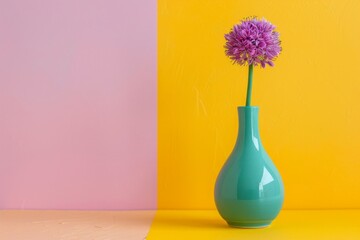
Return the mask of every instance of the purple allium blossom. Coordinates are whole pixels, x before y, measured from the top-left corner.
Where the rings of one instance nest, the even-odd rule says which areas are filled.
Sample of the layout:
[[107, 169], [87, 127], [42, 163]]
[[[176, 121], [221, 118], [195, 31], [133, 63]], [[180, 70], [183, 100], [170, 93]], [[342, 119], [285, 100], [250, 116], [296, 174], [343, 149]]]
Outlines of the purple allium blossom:
[[247, 64], [257, 66], [259, 63], [263, 69], [267, 63], [270, 67], [274, 65], [273, 61], [278, 56], [282, 49], [280, 45], [279, 33], [275, 31], [275, 26], [273, 25], [264, 18], [260, 20], [255, 17], [243, 19], [239, 24], [234, 26], [228, 34], [225, 34], [226, 43], [225, 50], [226, 55], [236, 63], [243, 65]]

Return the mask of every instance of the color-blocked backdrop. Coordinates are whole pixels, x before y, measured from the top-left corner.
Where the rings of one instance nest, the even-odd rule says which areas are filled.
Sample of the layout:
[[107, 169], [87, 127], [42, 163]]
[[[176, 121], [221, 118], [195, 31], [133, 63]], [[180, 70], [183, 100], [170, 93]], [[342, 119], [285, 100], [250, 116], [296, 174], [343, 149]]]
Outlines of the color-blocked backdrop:
[[360, 81], [360, 70], [357, 66], [360, 61], [360, 27], [360, 1], [316, 1], [308, 0], [285, 1], [281, 0], [269, 1], [262, 0], [256, 1], [204, 1], [181, 1], [159, 0], [159, 21], [158, 46], [159, 60], [158, 99], [159, 105], [158, 124], [159, 128], [158, 193], [159, 208], [206, 209], [214, 208], [213, 189], [216, 177], [221, 167], [233, 148], [237, 131], [237, 112], [236, 107], [245, 103], [247, 68], [234, 65], [224, 55], [224, 34], [243, 17], [254, 15], [264, 16], [277, 26], [282, 41], [283, 51], [273, 68], [254, 69], [253, 104], [260, 106], [260, 130], [263, 143], [282, 175], [285, 185], [285, 208], [360, 208], [360, 160], [358, 152], [360, 148]]
[[152, 0], [129, 1], [101, 0], [83, 1], [43, 1], [5, 0], [0, 2], [0, 184], [0, 208], [37, 209], [145, 209], [156, 207], [156, 1]]

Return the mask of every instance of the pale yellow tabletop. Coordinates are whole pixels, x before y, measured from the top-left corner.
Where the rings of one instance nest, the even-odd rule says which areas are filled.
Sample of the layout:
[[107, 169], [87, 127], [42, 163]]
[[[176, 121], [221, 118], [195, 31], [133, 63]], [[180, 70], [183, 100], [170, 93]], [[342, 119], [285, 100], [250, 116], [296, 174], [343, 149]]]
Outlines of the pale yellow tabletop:
[[155, 211], [28, 211], [7, 211], [0, 211], [0, 240], [106, 240], [159, 240], [163, 239], [170, 240], [188, 240], [193, 239], [200, 240], [204, 239], [209, 240], [265, 239], [270, 240], [325, 239], [360, 240], [360, 210], [291, 210], [283, 210], [271, 227], [260, 229], [239, 229], [229, 228], [221, 218], [216, 211], [157, 211], [154, 219]]
[[170, 240], [188, 240], [192, 239], [201, 240], [242, 240], [240, 239], [250, 240], [254, 239], [259, 240], [307, 240], [314, 239], [319, 240], [324, 239], [355, 240], [360, 240], [360, 210], [335, 210], [327, 211], [323, 210], [311, 211], [301, 211], [299, 210], [293, 211], [286, 210], [281, 212], [276, 221], [274, 221], [271, 227], [260, 229], [239, 229], [229, 228], [221, 218], [216, 211], [157, 211], [156, 215], [148, 236], [146, 240], [159, 240], [163, 239]]
[[27, 210], [23, 211], [12, 211], [0, 211], [0, 240], [141, 240], [145, 239], [154, 216], [155, 211], [31, 211]]

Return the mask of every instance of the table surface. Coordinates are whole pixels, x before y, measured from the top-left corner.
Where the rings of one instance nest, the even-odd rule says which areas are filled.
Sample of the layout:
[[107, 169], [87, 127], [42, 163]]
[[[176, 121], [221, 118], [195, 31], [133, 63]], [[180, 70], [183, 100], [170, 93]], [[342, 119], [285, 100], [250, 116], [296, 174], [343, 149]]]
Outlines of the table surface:
[[283, 210], [270, 227], [259, 229], [238, 229], [228, 227], [216, 211], [186, 210], [167, 210], [151, 211], [58, 211], [42, 210], [38, 211], [30, 210], [1, 210], [0, 215], [0, 240], [7, 240], [83, 240], [134, 240], [159, 240], [164, 239], [171, 240], [198, 239], [214, 240], [259, 239], [276, 240], [287, 239], [339, 239], [343, 240], [360, 239], [360, 210]]

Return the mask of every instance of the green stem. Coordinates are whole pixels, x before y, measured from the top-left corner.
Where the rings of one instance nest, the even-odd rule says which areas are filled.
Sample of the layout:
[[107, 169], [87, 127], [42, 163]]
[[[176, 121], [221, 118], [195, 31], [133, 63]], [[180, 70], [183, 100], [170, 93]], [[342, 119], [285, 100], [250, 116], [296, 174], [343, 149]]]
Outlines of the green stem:
[[252, 85], [253, 73], [253, 65], [249, 65], [248, 80], [247, 93], [246, 102], [246, 106], [250, 106], [251, 102]]

